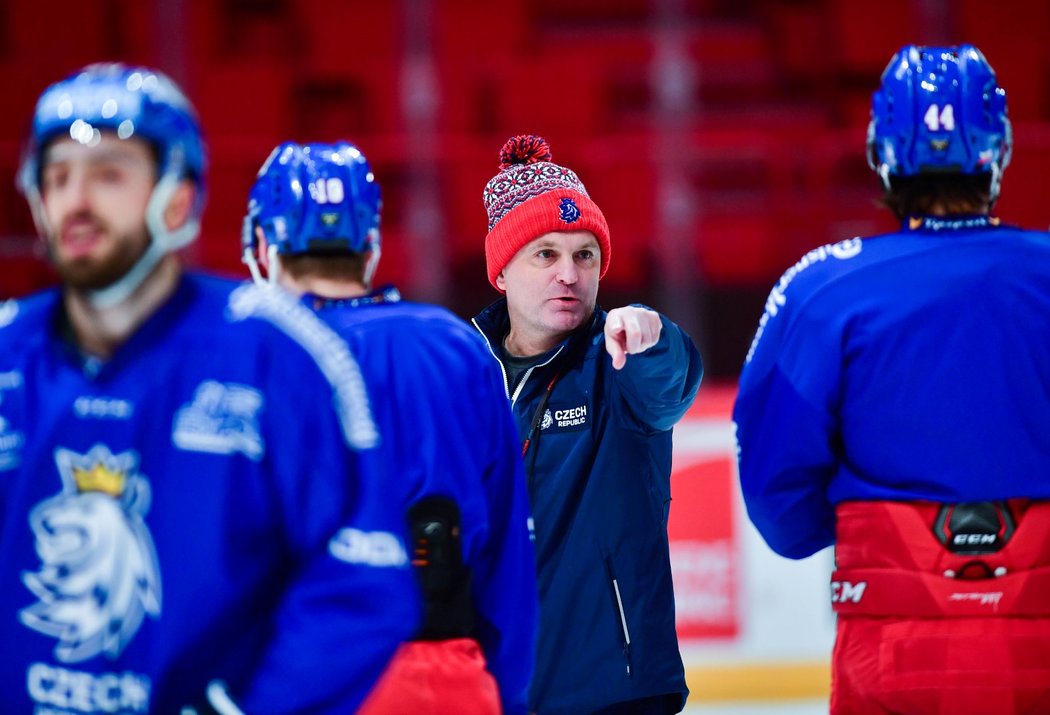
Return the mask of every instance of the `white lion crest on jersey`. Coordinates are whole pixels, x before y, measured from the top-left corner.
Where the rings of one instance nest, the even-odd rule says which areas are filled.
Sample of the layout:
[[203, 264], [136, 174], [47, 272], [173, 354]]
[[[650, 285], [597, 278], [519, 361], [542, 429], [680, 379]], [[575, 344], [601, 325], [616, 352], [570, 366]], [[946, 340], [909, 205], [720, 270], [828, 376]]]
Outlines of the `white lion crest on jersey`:
[[138, 457], [133, 451], [113, 455], [107, 447], [98, 443], [85, 456], [62, 448], [55, 449], [55, 459], [63, 484], [62, 492], [39, 503], [30, 514], [30, 522], [36, 537], [36, 550], [42, 562], [39, 572], [23, 572], [23, 581], [40, 601], [19, 612], [23, 625], [57, 639], [54, 656], [62, 662], [80, 662], [102, 653], [115, 659], [135, 634], [146, 614], [157, 618], [161, 609], [160, 575], [152, 539], [142, 519], [150, 506], [150, 489], [147, 480], [137, 472]]

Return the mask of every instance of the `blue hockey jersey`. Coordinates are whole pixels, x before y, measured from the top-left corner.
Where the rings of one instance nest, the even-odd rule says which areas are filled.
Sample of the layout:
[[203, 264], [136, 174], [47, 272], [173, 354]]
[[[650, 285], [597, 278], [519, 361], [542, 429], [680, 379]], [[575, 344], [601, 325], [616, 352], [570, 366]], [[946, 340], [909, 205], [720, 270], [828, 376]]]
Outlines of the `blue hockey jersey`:
[[270, 290], [187, 275], [171, 298], [105, 363], [83, 358], [65, 338], [61, 295], [53, 291], [0, 305], [0, 644], [0, 701], [3, 712], [58, 715], [172, 713], [203, 698], [209, 683], [222, 681], [247, 713], [350, 713], [363, 699], [401, 640], [417, 627], [418, 601], [401, 533], [403, 516], [398, 504], [386, 510], [369, 493], [381, 486], [361, 470], [359, 460], [379, 439], [356, 363], [340, 340], [307, 310]]
[[525, 713], [528, 686], [534, 658], [538, 604], [534, 557], [529, 528], [529, 507], [515, 424], [504, 396], [502, 376], [474, 328], [441, 307], [402, 301], [396, 290], [390, 287], [356, 299], [324, 300], [308, 294], [303, 298], [349, 345], [371, 390], [385, 399], [373, 401], [372, 410], [383, 440], [380, 452], [396, 455], [390, 494], [399, 493], [406, 506], [428, 496], [449, 496], [460, 508], [462, 524], [461, 539], [464, 562], [469, 569], [478, 640], [499, 687], [504, 713]]
[[898, 233], [843, 242], [813, 250], [786, 272], [771, 292], [741, 377], [734, 414], [740, 451], [740, 479], [748, 514], [771, 547], [782, 555], [800, 559], [834, 542], [834, 505], [847, 500], [931, 500], [945, 503], [1050, 496], [1050, 235], [1001, 226], [995, 218], [976, 217], [915, 217]]

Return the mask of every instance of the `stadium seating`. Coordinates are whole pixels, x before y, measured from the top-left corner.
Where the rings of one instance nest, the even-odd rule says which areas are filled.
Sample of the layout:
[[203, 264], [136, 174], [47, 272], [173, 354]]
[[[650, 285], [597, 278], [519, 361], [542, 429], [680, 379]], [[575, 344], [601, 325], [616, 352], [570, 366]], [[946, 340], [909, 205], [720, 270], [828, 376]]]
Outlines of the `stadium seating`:
[[[410, 296], [416, 284], [467, 311], [492, 296], [484, 279], [482, 186], [495, 173], [499, 146], [512, 133], [538, 133], [550, 139], [556, 159], [576, 169], [609, 218], [617, 255], [603, 285], [611, 292], [646, 300], [660, 291], [669, 245], [683, 254], [709, 307], [728, 304], [718, 296], [757, 295], [803, 252], [819, 244], [893, 226], [876, 202], [879, 190], [861, 155], [871, 93], [891, 53], [906, 42], [974, 42], [986, 52], [1008, 90], [1019, 146], [1000, 208], [1007, 219], [1038, 226], [1050, 224], [1040, 186], [1050, 152], [1050, 62], [1040, 44], [1050, 26], [1050, 3], [1032, 0], [990, 6], [982, 0], [941, 3], [887, 0], [876, 8], [860, 0], [677, 0], [546, 0], [378, 2], [371, 0], [188, 0], [175, 4], [118, 0], [96, 2], [14, 0], [0, 5], [0, 80], [9, 110], [0, 114], [0, 169], [12, 176], [33, 99], [45, 85], [85, 62], [116, 58], [159, 65], [183, 84], [198, 106], [212, 151], [211, 197], [201, 240], [189, 258], [209, 268], [242, 275], [235, 246], [248, 187], [268, 150], [282, 140], [354, 140], [370, 155], [384, 190], [384, 258], [379, 278], [401, 281]], [[0, 268], [0, 296], [26, 292], [49, 278], [24, 240], [33, 230], [23, 203], [9, 180], [0, 183], [0, 233], [7, 247]], [[408, 219], [428, 181], [436, 214]], [[435, 291], [433, 275], [447, 284]]]

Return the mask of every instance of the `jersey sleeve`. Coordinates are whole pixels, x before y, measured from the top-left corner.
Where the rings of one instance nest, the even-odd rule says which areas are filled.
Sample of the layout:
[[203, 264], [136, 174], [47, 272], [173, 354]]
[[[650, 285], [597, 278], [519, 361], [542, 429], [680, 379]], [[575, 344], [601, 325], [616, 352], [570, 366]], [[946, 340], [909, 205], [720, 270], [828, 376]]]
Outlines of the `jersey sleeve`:
[[804, 558], [831, 544], [834, 538], [834, 509], [827, 496], [828, 484], [839, 463], [836, 447], [837, 421], [835, 414], [842, 357], [841, 320], [836, 311], [823, 309], [803, 284], [786, 293], [776, 288], [769, 298], [741, 376], [733, 415], [738, 445], [738, 464], [742, 494], [750, 518], [771, 549], [788, 558]]
[[495, 362], [483, 354], [479, 362], [481, 395], [476, 403], [487, 406], [483, 421], [488, 425], [489, 435], [485, 445], [491, 455], [482, 481], [489, 512], [489, 534], [482, 551], [474, 561], [473, 596], [478, 616], [478, 635], [489, 666], [499, 686], [503, 711], [509, 715], [522, 715], [527, 712], [527, 693], [535, 654], [538, 605], [530, 511], [517, 431], [504, 391], [502, 376]]
[[679, 421], [693, 403], [703, 375], [701, 356], [689, 335], [665, 316], [661, 315], [662, 329], [658, 343], [643, 353], [629, 355], [624, 367], [618, 371], [609, 368], [624, 404], [626, 413], [647, 429], [658, 431], [669, 430]]
[[283, 483], [287, 534], [292, 551], [289, 582], [285, 585], [273, 621], [273, 634], [243, 699], [243, 711], [250, 713], [354, 713], [384, 670], [399, 644], [416, 632], [420, 611], [416, 584], [409, 568], [403, 538], [403, 516], [390, 501], [364, 494], [370, 485], [354, 475], [353, 455], [324, 455], [328, 449], [317, 442], [305, 446], [313, 452], [308, 460], [310, 468]]

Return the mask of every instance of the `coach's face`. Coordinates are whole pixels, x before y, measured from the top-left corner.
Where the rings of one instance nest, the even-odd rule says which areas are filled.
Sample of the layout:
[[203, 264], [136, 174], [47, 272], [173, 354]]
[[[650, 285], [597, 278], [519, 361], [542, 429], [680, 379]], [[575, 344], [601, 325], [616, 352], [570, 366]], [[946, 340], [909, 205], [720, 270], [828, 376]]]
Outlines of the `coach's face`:
[[119, 280], [144, 253], [150, 241], [145, 219], [146, 210], [156, 179], [156, 161], [150, 146], [139, 138], [120, 139], [105, 132], [96, 145], [88, 146], [69, 138], [56, 139], [45, 150], [41, 175], [41, 193], [47, 225], [46, 241], [52, 262], [65, 283], [74, 289], [95, 290], [104, 288]]
[[548, 232], [523, 247], [497, 276], [496, 285], [506, 293], [511, 326], [508, 347], [518, 354], [537, 354], [553, 347], [590, 318], [595, 308], [600, 270], [600, 248], [594, 235], [590, 231]]

